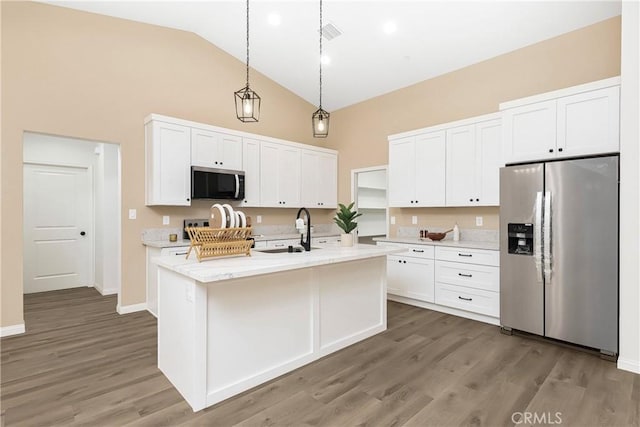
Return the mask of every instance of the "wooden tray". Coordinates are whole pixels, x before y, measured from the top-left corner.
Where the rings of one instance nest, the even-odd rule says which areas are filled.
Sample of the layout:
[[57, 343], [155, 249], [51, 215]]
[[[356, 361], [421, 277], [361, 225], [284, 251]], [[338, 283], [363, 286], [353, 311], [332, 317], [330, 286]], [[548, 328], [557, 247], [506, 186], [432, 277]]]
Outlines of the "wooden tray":
[[250, 227], [240, 228], [221, 228], [199, 227], [185, 227], [191, 242], [186, 257], [188, 258], [192, 249], [195, 251], [198, 261], [207, 258], [238, 255], [250, 256], [250, 250], [253, 242], [247, 239], [251, 236], [252, 230]]

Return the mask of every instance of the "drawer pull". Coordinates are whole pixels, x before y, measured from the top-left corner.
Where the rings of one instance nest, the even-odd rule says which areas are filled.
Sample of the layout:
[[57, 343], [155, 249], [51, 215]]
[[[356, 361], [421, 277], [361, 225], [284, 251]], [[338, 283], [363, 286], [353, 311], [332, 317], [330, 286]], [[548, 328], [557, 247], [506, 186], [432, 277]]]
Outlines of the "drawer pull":
[[327, 240], [319, 240], [318, 243], [327, 243]]
[[466, 277], [471, 278], [472, 276], [472, 274], [468, 274], [458, 273], [458, 275], [462, 277]]
[[424, 250], [420, 250], [412, 249], [413, 252], [418, 253], [424, 253]]
[[181, 255], [185, 255], [187, 254], [186, 250], [185, 252], [177, 252], [172, 255], [174, 255], [178, 256]]
[[471, 257], [474, 255], [470, 254], [466, 254], [458, 253], [458, 256], [465, 257]]
[[286, 245], [284, 244], [274, 244], [274, 247], [283, 247]]
[[460, 296], [457, 297], [460, 299], [466, 301], [472, 301], [472, 298], [467, 298]]

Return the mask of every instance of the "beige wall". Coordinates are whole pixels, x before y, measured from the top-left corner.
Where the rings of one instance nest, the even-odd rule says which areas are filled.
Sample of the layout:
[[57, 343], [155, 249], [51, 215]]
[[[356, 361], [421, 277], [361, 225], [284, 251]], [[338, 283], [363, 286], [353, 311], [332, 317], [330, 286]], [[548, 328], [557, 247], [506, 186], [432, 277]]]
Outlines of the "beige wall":
[[[338, 149], [340, 200], [347, 201], [350, 193], [350, 169], [388, 163], [386, 135], [495, 111], [499, 102], [620, 74], [620, 20], [616, 18], [359, 104], [333, 113], [331, 135], [328, 140], [313, 140], [308, 119], [315, 107], [259, 74], [252, 73], [252, 85], [264, 99], [260, 124], [241, 124], [235, 117], [231, 93], [244, 85], [243, 64], [194, 34], [36, 3], [2, 2], [2, 86], [1, 229], [2, 260], [0, 265], [2, 293], [0, 326], [22, 323], [22, 140], [24, 130], [121, 144], [122, 161], [122, 305], [143, 303], [145, 285], [144, 248], [140, 243], [141, 229], [161, 226], [161, 215], [171, 215], [173, 228], [181, 217], [206, 215], [206, 204], [192, 208], [148, 208], [144, 206], [144, 117], [153, 112], [245, 131]], [[497, 227], [496, 208], [452, 209], [417, 209], [422, 220], [444, 224], [457, 217], [462, 227], [477, 214], [484, 215], [487, 227]], [[290, 223], [296, 210], [250, 209], [251, 215], [262, 214], [266, 224]], [[408, 223], [412, 209], [393, 210], [401, 224]], [[138, 208], [138, 220], [126, 219], [128, 208]], [[313, 217], [330, 219], [331, 212], [314, 210]], [[406, 102], [408, 94], [419, 101]]]
[[[149, 208], [144, 206], [144, 117], [153, 112], [310, 144], [320, 144], [324, 141], [311, 138], [310, 117], [315, 107], [258, 73], [252, 73], [252, 86], [263, 98], [262, 118], [258, 124], [243, 124], [235, 118], [233, 92], [245, 84], [244, 64], [194, 34], [37, 3], [17, 2], [2, 2], [2, 183], [2, 210], [1, 313], [0, 325], [7, 326], [22, 323], [22, 132], [29, 131], [121, 144], [122, 164], [122, 305], [145, 302], [145, 251], [139, 239], [143, 228], [162, 227], [161, 215], [172, 215], [172, 226], [179, 226], [179, 218], [196, 216], [206, 213], [206, 208]], [[293, 222], [295, 210], [279, 211], [272, 209], [252, 212], [263, 212], [265, 223]], [[128, 220], [126, 213], [131, 207], [138, 210], [138, 220]]]
[[[387, 164], [388, 160], [388, 135], [498, 111], [498, 103], [505, 101], [619, 75], [620, 67], [621, 21], [619, 16], [518, 50], [337, 111], [332, 114], [329, 146], [339, 150], [339, 199], [344, 202], [350, 198], [350, 169]], [[498, 229], [498, 208], [414, 208], [390, 210], [390, 215], [396, 216], [397, 225], [411, 225], [411, 215], [418, 215], [419, 226], [447, 227], [456, 222], [463, 228], [475, 228], [475, 215], [484, 216], [484, 229]], [[396, 227], [390, 226], [390, 234], [394, 235]]]

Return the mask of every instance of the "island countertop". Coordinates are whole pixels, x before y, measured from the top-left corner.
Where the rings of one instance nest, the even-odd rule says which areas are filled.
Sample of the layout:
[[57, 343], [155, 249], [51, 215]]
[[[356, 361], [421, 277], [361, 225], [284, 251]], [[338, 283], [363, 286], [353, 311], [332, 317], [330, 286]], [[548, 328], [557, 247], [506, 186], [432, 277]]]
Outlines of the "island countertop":
[[209, 259], [198, 262], [193, 251], [189, 259], [173, 256], [157, 257], [152, 259], [153, 262], [162, 267], [203, 283], [227, 280], [324, 265], [378, 257], [404, 251], [400, 248], [387, 246], [361, 245], [355, 245], [351, 247], [343, 247], [335, 245], [317, 245], [317, 249], [313, 249], [309, 252], [293, 253], [268, 253], [252, 250], [250, 256], [241, 256]]

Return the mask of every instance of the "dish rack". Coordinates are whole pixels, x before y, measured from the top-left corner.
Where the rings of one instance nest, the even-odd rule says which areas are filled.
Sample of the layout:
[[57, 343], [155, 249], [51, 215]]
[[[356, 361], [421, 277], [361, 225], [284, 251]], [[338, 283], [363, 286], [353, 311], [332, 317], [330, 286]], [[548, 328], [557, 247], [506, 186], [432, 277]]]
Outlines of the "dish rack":
[[240, 228], [221, 228], [199, 227], [185, 227], [191, 242], [186, 257], [188, 258], [193, 248], [199, 262], [203, 259], [223, 256], [242, 255], [251, 256], [250, 251], [252, 244], [252, 240], [246, 240], [251, 236], [252, 230], [250, 227]]

